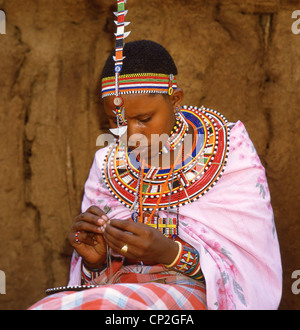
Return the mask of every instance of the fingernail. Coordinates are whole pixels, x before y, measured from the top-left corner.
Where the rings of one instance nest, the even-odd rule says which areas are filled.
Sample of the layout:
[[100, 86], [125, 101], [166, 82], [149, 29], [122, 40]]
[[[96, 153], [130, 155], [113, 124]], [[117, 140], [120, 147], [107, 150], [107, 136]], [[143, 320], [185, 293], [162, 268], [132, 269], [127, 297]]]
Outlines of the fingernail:
[[106, 221], [109, 219], [106, 215], [102, 215], [102, 219]]
[[97, 221], [97, 222], [99, 225], [103, 225], [105, 222], [106, 221], [102, 218], [99, 218]]

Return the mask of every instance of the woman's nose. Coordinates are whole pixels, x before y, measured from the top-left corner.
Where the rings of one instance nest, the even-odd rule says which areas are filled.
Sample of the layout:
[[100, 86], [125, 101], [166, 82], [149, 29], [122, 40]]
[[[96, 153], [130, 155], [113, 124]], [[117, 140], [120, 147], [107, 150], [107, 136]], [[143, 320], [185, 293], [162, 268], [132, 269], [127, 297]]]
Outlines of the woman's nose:
[[128, 121], [127, 137], [128, 141], [128, 146], [130, 147], [147, 146], [148, 144], [148, 142], [144, 131], [142, 127], [139, 125], [131, 121]]

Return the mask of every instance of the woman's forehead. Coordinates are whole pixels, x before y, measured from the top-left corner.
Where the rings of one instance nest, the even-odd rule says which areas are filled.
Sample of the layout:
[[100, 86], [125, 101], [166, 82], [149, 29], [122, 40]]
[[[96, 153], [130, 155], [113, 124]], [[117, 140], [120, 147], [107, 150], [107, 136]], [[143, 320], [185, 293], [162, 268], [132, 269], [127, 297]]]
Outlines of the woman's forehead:
[[[122, 95], [124, 102], [122, 108], [124, 107], [126, 112], [132, 116], [142, 114], [140, 113], [145, 113], [149, 111], [153, 111], [158, 110], [165, 106], [166, 102], [165, 97], [159, 94], [150, 95], [148, 94], [129, 94], [127, 95]], [[106, 112], [109, 113], [113, 112], [115, 109], [114, 100], [115, 96], [109, 96], [104, 98], [104, 107]]]

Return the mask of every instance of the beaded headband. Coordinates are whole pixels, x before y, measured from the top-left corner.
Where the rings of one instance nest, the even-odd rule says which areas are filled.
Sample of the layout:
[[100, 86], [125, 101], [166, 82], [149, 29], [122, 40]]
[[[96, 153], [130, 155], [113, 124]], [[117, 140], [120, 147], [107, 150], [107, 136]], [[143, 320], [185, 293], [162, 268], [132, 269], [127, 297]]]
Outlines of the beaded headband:
[[172, 75], [153, 73], [142, 73], [138, 74], [130, 74], [122, 75], [118, 76], [118, 86], [116, 85], [116, 81], [115, 77], [102, 78], [102, 98], [107, 96], [116, 95], [116, 96], [124, 94], [139, 93], [156, 93], [167, 94], [171, 95], [173, 92], [173, 90], [177, 88], [177, 84], [176, 77]]

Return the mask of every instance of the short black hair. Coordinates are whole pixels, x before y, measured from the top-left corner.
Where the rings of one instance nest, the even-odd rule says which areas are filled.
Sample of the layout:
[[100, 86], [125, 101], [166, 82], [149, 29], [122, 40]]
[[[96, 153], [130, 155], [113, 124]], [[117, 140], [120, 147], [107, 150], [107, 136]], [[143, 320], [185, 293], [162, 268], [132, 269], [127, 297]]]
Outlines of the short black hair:
[[[125, 56], [123, 63], [121, 74], [147, 73], [151, 73], [170, 74], [177, 75], [177, 68], [170, 54], [164, 47], [157, 43], [149, 40], [139, 40], [137, 41], [129, 42], [125, 44], [123, 52], [123, 56]], [[115, 75], [115, 63], [113, 59], [114, 51], [113, 51], [108, 58], [105, 64], [102, 72], [101, 79], [108, 77], [111, 77]]]

